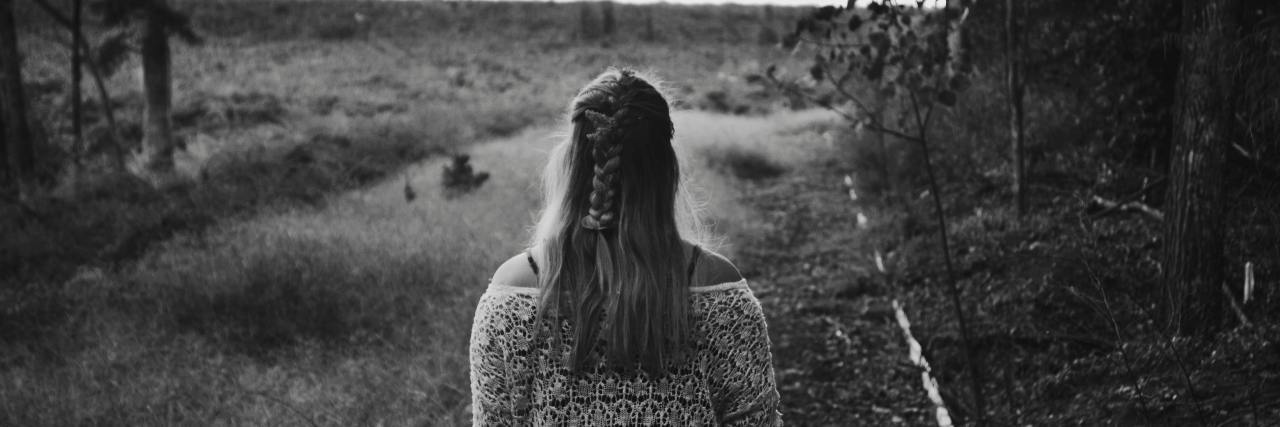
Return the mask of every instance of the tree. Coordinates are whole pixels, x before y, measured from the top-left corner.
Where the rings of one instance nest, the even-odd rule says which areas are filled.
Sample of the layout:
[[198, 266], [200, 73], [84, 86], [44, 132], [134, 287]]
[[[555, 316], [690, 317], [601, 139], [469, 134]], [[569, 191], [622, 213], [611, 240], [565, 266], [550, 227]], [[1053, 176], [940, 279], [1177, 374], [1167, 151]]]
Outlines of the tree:
[[653, 17], [654, 9], [659, 6], [653, 5], [644, 6], [645, 14], [645, 30], [643, 36], [643, 40], [651, 42], [657, 40], [657, 35]]
[[602, 12], [602, 31], [605, 36], [612, 36], [616, 30], [616, 25], [615, 4], [610, 0], [606, 0], [601, 4]]
[[963, 71], [967, 72], [970, 65], [965, 33], [963, 24], [968, 14], [972, 0], [945, 0], [945, 11], [950, 27], [947, 32], [947, 39], [949, 55], [949, 65]]
[[172, 71], [171, 52], [169, 47], [165, 21], [158, 9], [163, 5], [162, 0], [157, 0], [157, 4], [146, 9], [140, 44], [146, 106], [144, 114], [143, 136], [141, 156], [147, 171], [164, 174], [172, 172], [174, 144], [171, 119], [172, 101], [171, 77]]
[[171, 120], [172, 100], [172, 61], [168, 38], [174, 34], [189, 43], [199, 43], [200, 39], [195, 34], [190, 25], [189, 18], [168, 5], [167, 0], [98, 0], [92, 7], [102, 16], [104, 24], [110, 27], [123, 27], [135, 22], [140, 26], [139, 45], [143, 75], [143, 85], [145, 102], [142, 149], [138, 154], [136, 163], [140, 166], [138, 172], [159, 183], [167, 180], [173, 172], [173, 154], [175, 146]]
[[[767, 79], [782, 89], [808, 95], [827, 85], [833, 93], [809, 97], [813, 102], [840, 115], [857, 129], [866, 129], [918, 145], [928, 181], [938, 232], [940, 251], [945, 264], [947, 289], [961, 334], [973, 403], [973, 418], [985, 421], [985, 398], [982, 392], [982, 379], [961, 298], [956, 271], [953, 265], [941, 190], [931, 157], [930, 127], [937, 108], [955, 107], [958, 93], [970, 87], [969, 70], [961, 36], [957, 36], [968, 14], [967, 10], [949, 10], [942, 13], [927, 13], [922, 8], [911, 9], [885, 1], [871, 1], [865, 11], [853, 8], [823, 7], [801, 20], [784, 45], [804, 44], [816, 51], [809, 72], [812, 84], [808, 89], [795, 82], [782, 81], [772, 66], [766, 74]], [[886, 120], [885, 115], [891, 115], [897, 120]]]
[[592, 2], [581, 2], [579, 6], [578, 32], [577, 32], [579, 40], [590, 40], [594, 39], [598, 36], [599, 30], [592, 9]]
[[1237, 60], [1231, 52], [1239, 31], [1238, 15], [1239, 0], [1184, 1], [1182, 13], [1182, 48], [1175, 105], [1175, 115], [1164, 233], [1163, 273], [1166, 322], [1177, 335], [1206, 334], [1222, 326], [1224, 307], [1223, 281], [1224, 277], [1224, 161], [1234, 118], [1233, 102], [1231, 98], [1234, 73], [1230, 64]]
[[[119, 33], [106, 37], [97, 47], [91, 47], [84, 33], [81, 16], [75, 16], [82, 12], [83, 0], [74, 0], [72, 17], [68, 17], [47, 0], [32, 0], [34, 4], [43, 10], [60, 25], [69, 31], [72, 37], [73, 64], [77, 62], [90, 73], [97, 91], [101, 113], [107, 122], [111, 137], [115, 142], [111, 144], [113, 165], [118, 172], [122, 172], [126, 169], [119, 131], [106, 87], [104, 74], [112, 74], [125, 61], [128, 50], [127, 33]], [[73, 65], [73, 92], [79, 92], [80, 68]], [[73, 94], [75, 108], [82, 108], [79, 94]], [[82, 113], [72, 112], [76, 123], [82, 123]], [[83, 129], [77, 128], [75, 132], [78, 139], [83, 137]], [[81, 141], [76, 144], [82, 150], [89, 149]]]
[[13, 0], [0, 0], [0, 124], [3, 128], [4, 158], [8, 174], [16, 185], [19, 199], [26, 199], [32, 190], [33, 182], [34, 157], [32, 135], [28, 120], [27, 99], [24, 92], [21, 55], [18, 49], [13, 6]]
[[1024, 140], [1024, 110], [1023, 106], [1024, 90], [1021, 67], [1021, 36], [1015, 13], [1018, 0], [1005, 0], [1005, 47], [1006, 79], [1009, 113], [1009, 129], [1012, 167], [1013, 171], [1013, 190], [1016, 209], [1019, 215], [1024, 214], [1027, 208], [1026, 183], [1026, 164]]
[[72, 28], [69, 29], [72, 41], [70, 70], [71, 74], [71, 90], [72, 124], [73, 137], [75, 142], [73, 151], [74, 155], [73, 167], [78, 171], [81, 166], [81, 158], [85, 149], [83, 127], [83, 116], [82, 93], [81, 87], [83, 79], [83, 53], [80, 36], [82, 24], [83, 0], [72, 0]]

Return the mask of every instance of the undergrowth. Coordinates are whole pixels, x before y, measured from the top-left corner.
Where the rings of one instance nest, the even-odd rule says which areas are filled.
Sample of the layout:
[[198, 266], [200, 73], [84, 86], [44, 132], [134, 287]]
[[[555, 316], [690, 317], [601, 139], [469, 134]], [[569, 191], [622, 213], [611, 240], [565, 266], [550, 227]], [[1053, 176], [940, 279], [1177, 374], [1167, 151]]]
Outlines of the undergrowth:
[[[1003, 169], [1001, 127], [990, 112], [998, 98], [971, 94], [954, 110], [941, 116], [938, 164], [943, 166], [942, 192], [964, 308], [973, 317], [973, 343], [979, 356], [982, 388], [989, 406], [989, 420], [997, 424], [1144, 425], [1264, 425], [1280, 418], [1276, 374], [1280, 359], [1275, 351], [1279, 313], [1263, 291], [1241, 309], [1248, 326], [1230, 312], [1229, 327], [1217, 336], [1202, 338], [1170, 337], [1161, 323], [1160, 258], [1163, 224], [1149, 216], [1098, 209], [1090, 203], [1094, 195], [1111, 198], [1142, 191], [1149, 181], [1143, 169], [1113, 161], [1052, 130], [1068, 126], [1044, 110], [1054, 103], [1029, 101], [1030, 114], [1041, 119], [1029, 122], [1031, 134], [1047, 135], [1029, 151], [1044, 161], [1031, 168], [1031, 209], [1020, 217], [1012, 207], [1009, 172]], [[882, 253], [892, 276], [866, 273], [865, 278], [883, 283], [906, 304], [915, 330], [944, 389], [944, 400], [961, 423], [975, 419], [963, 359], [963, 345], [942, 286], [945, 273], [919, 170], [911, 168], [909, 148], [891, 138], [883, 151], [872, 136], [849, 131], [842, 138], [849, 140], [841, 168], [822, 179], [838, 180], [841, 174], [853, 174], [856, 192], [863, 197], [858, 209], [873, 218], [859, 236]], [[1259, 224], [1276, 224], [1274, 184], [1231, 178], [1236, 194], [1226, 222], [1233, 238], [1226, 252], [1231, 289], [1240, 289], [1245, 263], [1251, 262], [1256, 273], [1277, 271], [1277, 229]], [[891, 180], [883, 179], [884, 169], [871, 166], [891, 158]], [[980, 79], [974, 84], [977, 91], [996, 91]], [[1158, 191], [1142, 199], [1159, 206]], [[831, 194], [832, 203], [849, 202], [842, 194]], [[874, 266], [869, 252], [861, 263]]]

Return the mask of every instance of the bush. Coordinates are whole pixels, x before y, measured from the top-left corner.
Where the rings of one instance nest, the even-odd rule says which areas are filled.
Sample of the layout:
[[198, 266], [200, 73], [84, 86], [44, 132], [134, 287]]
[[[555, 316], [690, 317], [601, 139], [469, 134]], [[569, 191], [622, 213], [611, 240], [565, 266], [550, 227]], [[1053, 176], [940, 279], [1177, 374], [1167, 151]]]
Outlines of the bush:
[[757, 36], [757, 43], [761, 45], [770, 46], [778, 44], [780, 42], [780, 38], [776, 30], [770, 26], [766, 26], [761, 28]]
[[768, 158], [762, 153], [747, 150], [737, 147], [729, 147], [716, 150], [710, 150], [706, 153], [707, 163], [709, 167], [743, 180], [755, 181], [775, 178], [780, 176], [787, 171], [784, 166]]
[[316, 26], [312, 30], [312, 36], [318, 40], [331, 41], [336, 41], [349, 40], [355, 38], [360, 32], [361, 28], [354, 22], [330, 22]]
[[207, 129], [213, 126], [226, 126], [247, 127], [260, 124], [271, 123], [279, 124], [286, 111], [283, 101], [274, 94], [257, 92], [242, 93], [238, 92], [226, 96], [203, 93], [196, 93], [184, 98], [187, 102], [173, 111], [173, 122], [177, 128], [192, 127]]

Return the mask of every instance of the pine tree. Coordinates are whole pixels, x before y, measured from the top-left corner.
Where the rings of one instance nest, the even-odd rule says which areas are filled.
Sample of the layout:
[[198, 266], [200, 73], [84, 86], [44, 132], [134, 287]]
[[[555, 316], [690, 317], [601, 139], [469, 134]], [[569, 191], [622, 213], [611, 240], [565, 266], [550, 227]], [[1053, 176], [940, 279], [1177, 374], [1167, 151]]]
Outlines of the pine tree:
[[22, 75], [22, 60], [17, 43], [17, 34], [14, 17], [13, 0], [0, 0], [0, 127], [3, 135], [0, 139], [4, 146], [2, 159], [8, 175], [16, 185], [19, 199], [26, 199], [32, 190], [34, 155], [32, 135], [28, 119], [27, 103]]
[[1224, 161], [1234, 117], [1232, 94], [1232, 52], [1239, 28], [1238, 16], [1239, 0], [1201, 0], [1183, 2], [1182, 22], [1182, 51], [1174, 113], [1175, 114], [1169, 185], [1166, 197], [1163, 264], [1166, 320], [1174, 334], [1186, 335], [1211, 333], [1223, 324], [1225, 305], [1222, 289], [1224, 277]]

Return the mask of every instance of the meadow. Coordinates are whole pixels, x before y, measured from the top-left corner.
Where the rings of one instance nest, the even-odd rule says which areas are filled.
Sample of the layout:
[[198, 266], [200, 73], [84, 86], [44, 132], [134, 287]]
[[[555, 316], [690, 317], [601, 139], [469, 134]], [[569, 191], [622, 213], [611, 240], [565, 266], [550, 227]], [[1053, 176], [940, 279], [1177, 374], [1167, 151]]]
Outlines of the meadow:
[[[679, 108], [767, 115], [773, 101], [746, 100], [727, 105], [751, 90], [741, 79], [765, 62], [786, 59], [774, 46], [759, 43], [753, 30], [770, 24], [758, 8], [666, 7], [657, 21], [663, 40], [643, 40], [627, 18], [615, 36], [586, 39], [575, 31], [577, 6], [531, 4], [183, 2], [206, 41], [194, 47], [175, 43], [175, 118], [186, 146], [177, 155], [178, 169], [195, 182], [160, 196], [116, 182], [57, 182], [61, 196], [44, 209], [79, 203], [83, 209], [56, 219], [87, 224], [55, 234], [56, 225], [18, 226], [5, 245], [18, 254], [23, 273], [6, 278], [0, 425], [457, 425], [469, 422], [466, 344], [474, 304], [496, 265], [521, 249], [538, 200], [537, 179], [545, 152], [564, 135], [563, 110], [578, 87], [607, 66], [635, 66], [663, 77]], [[718, 231], [729, 235], [761, 223], [738, 204], [733, 166], [710, 161], [724, 151], [793, 165], [821, 151], [780, 143], [773, 136], [812, 147], [831, 146], [806, 125], [831, 118], [823, 113], [784, 113], [772, 122], [690, 111], [676, 116], [687, 172]], [[45, 27], [33, 26], [25, 39], [29, 73], [42, 81], [56, 82], [64, 56]], [[490, 180], [470, 195], [446, 198], [440, 171], [454, 153], [468, 153], [476, 170], [491, 172]], [[134, 74], [126, 70], [108, 81], [126, 126], [136, 122], [141, 107]], [[363, 27], [351, 18], [359, 11], [373, 23]], [[403, 195], [406, 185], [417, 193], [411, 202]], [[622, 17], [638, 9], [622, 6]], [[719, 249], [734, 252], [727, 239]]]
[[[93, 97], [87, 98], [87, 148], [74, 148], [65, 107], [67, 53], [59, 41], [66, 36], [34, 7], [25, 8], [23, 46], [37, 132], [47, 137], [37, 162], [41, 181], [56, 196], [31, 203], [42, 219], [21, 218], [25, 212], [7, 204], [0, 226], [10, 237], [2, 245], [15, 256], [0, 260], [0, 267], [24, 271], [23, 277], [60, 282], [81, 263], [135, 259], [149, 243], [168, 237], [173, 229], [202, 228], [220, 219], [275, 205], [319, 204], [327, 193], [363, 187], [410, 163], [434, 155], [450, 154], [475, 141], [510, 135], [528, 126], [557, 122], [578, 86], [609, 65], [652, 69], [668, 81], [674, 100], [685, 108], [759, 114], [774, 108], [773, 101], [756, 98], [742, 76], [788, 56], [771, 44], [760, 44], [755, 31], [784, 26], [798, 11], [779, 10], [767, 26], [764, 12], [751, 8], [672, 7], [655, 11], [655, 39], [645, 39], [640, 20], [622, 19], [614, 36], [581, 35], [579, 9], [572, 5], [453, 3], [237, 2], [182, 2], [205, 42], [195, 46], [174, 40], [174, 121], [182, 147], [175, 157], [178, 171], [199, 185], [178, 186], [164, 196], [147, 190], [145, 184], [117, 174], [69, 174], [66, 165], [78, 158], [89, 170], [107, 169], [111, 133]], [[121, 149], [132, 150], [139, 144], [142, 103], [136, 58], [132, 57], [106, 82], [118, 117]], [[617, 13], [635, 15], [640, 9], [622, 6]], [[362, 25], [353, 18], [357, 12], [367, 17]]]
[[[535, 129], [469, 147], [476, 169], [494, 171], [492, 180], [469, 196], [449, 200], [439, 190], [443, 158], [405, 167], [410, 186], [424, 190], [414, 202], [405, 201], [400, 176], [369, 188], [331, 196], [324, 209], [289, 209], [224, 223], [196, 235], [183, 235], [158, 245], [135, 264], [119, 271], [85, 270], [63, 285], [81, 310], [62, 333], [72, 342], [55, 361], [18, 353], [5, 373], [10, 380], [0, 393], [10, 425], [110, 424], [115, 425], [219, 424], [290, 425], [458, 425], [469, 420], [466, 345], [474, 304], [494, 267], [521, 249], [539, 198], [536, 185], [543, 156], [565, 131], [562, 127]], [[782, 139], [794, 145], [765, 144], [777, 132], [831, 119], [823, 113], [784, 116], [778, 125], [742, 127], [742, 119], [690, 112], [676, 117], [690, 182], [704, 201], [708, 217], [730, 235], [756, 219], [738, 203], [733, 179], [707, 166], [707, 155], [728, 147], [792, 161], [780, 164], [792, 166], [830, 144], [818, 134], [802, 131]], [[720, 250], [733, 253], [733, 245], [727, 242]]]

